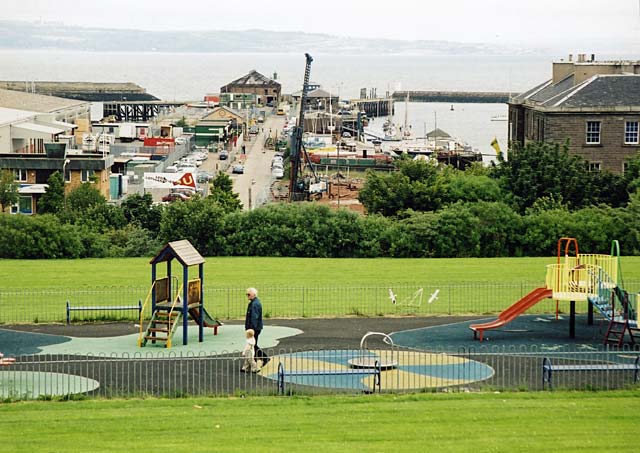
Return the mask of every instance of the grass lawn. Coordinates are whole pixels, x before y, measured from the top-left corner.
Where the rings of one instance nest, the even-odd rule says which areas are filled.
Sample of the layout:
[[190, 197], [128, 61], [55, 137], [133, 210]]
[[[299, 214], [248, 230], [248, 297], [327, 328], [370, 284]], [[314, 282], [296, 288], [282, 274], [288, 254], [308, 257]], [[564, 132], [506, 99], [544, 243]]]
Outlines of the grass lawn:
[[4, 434], [0, 447], [1, 451], [145, 451], [160, 449], [170, 451], [478, 451], [631, 451], [636, 442], [637, 419], [635, 415], [640, 395], [638, 391], [604, 393], [582, 392], [467, 394], [376, 395], [347, 397], [218, 398], [102, 400], [63, 402], [20, 402], [0, 405], [0, 431]]
[[[371, 316], [401, 314], [427, 315], [484, 314], [500, 312], [533, 289], [544, 285], [546, 265], [555, 262], [555, 258], [419, 259], [323, 259], [240, 257], [215, 257], [207, 259], [205, 266], [205, 306], [209, 312], [226, 320], [244, 317], [245, 302], [244, 289], [252, 285], [259, 289], [267, 317], [316, 317], [358, 315]], [[0, 323], [64, 322], [66, 301], [73, 306], [130, 306], [147, 297], [151, 272], [148, 258], [129, 259], [41, 260], [0, 260]], [[635, 282], [629, 289], [635, 291], [640, 285], [640, 257], [623, 257], [622, 263], [625, 282]], [[98, 320], [133, 319], [133, 312], [112, 312], [74, 312], [74, 320]], [[423, 303], [417, 308], [391, 304], [387, 290], [392, 287], [400, 302], [412, 302], [417, 290], [423, 288]], [[556, 309], [551, 299], [532, 307], [530, 313], [549, 313]], [[427, 304], [426, 300], [436, 289], [440, 289], [438, 303]], [[181, 267], [174, 263], [174, 274], [181, 275]], [[190, 271], [190, 278], [197, 276], [197, 268]], [[165, 268], [162, 264], [158, 275], [163, 275]], [[587, 310], [581, 304], [578, 311]]]
[[[516, 258], [415, 259], [342, 259], [267, 258], [259, 257], [210, 257], [205, 264], [205, 286], [211, 288], [244, 288], [248, 286], [346, 286], [413, 283], [495, 282], [500, 283], [537, 282], [544, 283], [546, 265], [555, 262], [556, 257]], [[0, 288], [7, 289], [63, 288], [76, 289], [102, 286], [145, 287], [150, 284], [151, 267], [148, 258], [122, 259], [44, 260], [0, 260]], [[640, 257], [622, 257], [623, 273], [626, 281], [640, 281]], [[174, 272], [180, 272], [179, 265], [175, 263]], [[195, 267], [190, 273], [195, 277], [198, 271]], [[164, 266], [159, 266], [160, 271], [164, 273]]]

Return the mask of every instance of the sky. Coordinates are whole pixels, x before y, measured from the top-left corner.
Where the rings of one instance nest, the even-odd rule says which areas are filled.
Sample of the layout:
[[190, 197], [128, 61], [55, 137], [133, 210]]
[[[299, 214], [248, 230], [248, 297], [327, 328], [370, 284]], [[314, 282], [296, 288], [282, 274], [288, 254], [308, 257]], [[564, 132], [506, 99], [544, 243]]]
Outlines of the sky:
[[236, 30], [259, 29], [278, 31], [300, 31], [344, 36], [409, 40], [443, 40], [567, 50], [588, 53], [606, 48], [637, 49], [640, 41], [640, 0], [412, 0], [374, 1], [324, 0], [317, 2], [298, 0], [244, 0], [240, 2], [216, 0], [105, 0], [98, 2], [71, 0], [4, 0], [2, 4], [2, 20], [44, 21], [95, 27], [153, 30]]

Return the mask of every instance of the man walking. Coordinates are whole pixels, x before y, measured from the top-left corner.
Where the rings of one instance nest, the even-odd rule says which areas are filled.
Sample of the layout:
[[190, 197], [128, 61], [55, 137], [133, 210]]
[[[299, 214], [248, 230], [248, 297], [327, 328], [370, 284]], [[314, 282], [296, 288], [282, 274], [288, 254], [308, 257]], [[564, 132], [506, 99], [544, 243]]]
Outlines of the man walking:
[[246, 291], [246, 295], [249, 300], [245, 320], [245, 330], [250, 329], [254, 330], [255, 346], [255, 361], [262, 359], [262, 366], [264, 367], [270, 360], [263, 351], [258, 347], [259, 336], [263, 328], [262, 310], [262, 306], [258, 296], [257, 288], [248, 288]]

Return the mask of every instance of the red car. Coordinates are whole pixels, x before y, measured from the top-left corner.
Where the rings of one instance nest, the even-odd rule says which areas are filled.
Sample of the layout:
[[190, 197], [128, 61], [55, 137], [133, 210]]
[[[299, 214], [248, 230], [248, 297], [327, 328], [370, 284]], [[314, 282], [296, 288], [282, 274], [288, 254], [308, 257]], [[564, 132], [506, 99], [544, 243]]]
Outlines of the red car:
[[162, 201], [165, 202], [183, 201], [187, 201], [190, 200], [190, 196], [187, 195], [183, 193], [179, 193], [175, 192], [174, 193], [170, 193], [162, 197]]

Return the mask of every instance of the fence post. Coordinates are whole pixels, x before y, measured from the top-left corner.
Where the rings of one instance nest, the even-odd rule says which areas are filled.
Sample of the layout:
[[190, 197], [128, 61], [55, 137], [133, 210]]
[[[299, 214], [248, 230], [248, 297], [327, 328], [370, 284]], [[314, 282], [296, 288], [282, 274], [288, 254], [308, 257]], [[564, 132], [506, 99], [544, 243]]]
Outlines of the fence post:
[[305, 287], [302, 287], [302, 317], [305, 317]]

